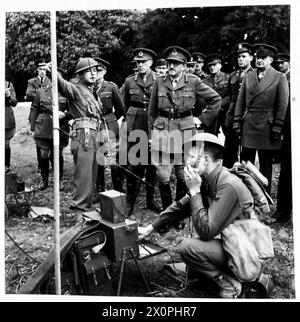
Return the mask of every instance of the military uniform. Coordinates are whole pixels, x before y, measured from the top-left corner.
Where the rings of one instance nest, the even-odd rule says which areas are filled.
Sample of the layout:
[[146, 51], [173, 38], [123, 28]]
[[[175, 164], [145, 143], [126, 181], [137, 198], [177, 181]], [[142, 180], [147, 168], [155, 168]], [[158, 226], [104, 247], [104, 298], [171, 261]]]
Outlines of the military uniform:
[[[83, 210], [90, 210], [92, 203], [92, 198], [97, 176], [97, 170], [96, 153], [98, 146], [96, 139], [97, 134], [100, 130], [101, 108], [97, 99], [95, 98], [92, 85], [88, 86], [80, 80], [77, 85], [68, 82], [58, 75], [58, 89], [61, 94], [69, 100], [70, 111], [74, 119], [72, 126], [72, 137], [70, 148], [73, 155], [75, 166], [73, 181], [74, 191], [72, 208]], [[84, 72], [87, 69], [98, 66], [97, 62], [90, 58], [81, 58], [76, 67], [76, 73]]]
[[[156, 168], [151, 164], [150, 149], [148, 149], [147, 157], [141, 153], [141, 161], [138, 165], [134, 165], [131, 160], [134, 162], [136, 156], [134, 152], [132, 152], [132, 148], [136, 143], [129, 142], [130, 140], [130, 134], [135, 130], [140, 130], [145, 134], [146, 144], [148, 144], [148, 108], [154, 81], [156, 77], [155, 73], [151, 69], [146, 78], [143, 77], [146, 75], [139, 73], [127, 77], [124, 83], [124, 102], [126, 113], [125, 123], [127, 127], [127, 130], [123, 128], [121, 141], [120, 152], [123, 164], [126, 154], [128, 158], [128, 170], [132, 172], [142, 179], [145, 172], [146, 182], [150, 184], [146, 186], [146, 196], [148, 207], [159, 210], [156, 206], [152, 208], [154, 196], [156, 177]], [[137, 185], [137, 179], [133, 176], [127, 175], [127, 196], [129, 204], [133, 205], [138, 192]], [[138, 61], [141, 60], [153, 59], [156, 55], [154, 52], [143, 48], [139, 48], [134, 51], [136, 55], [135, 59]]]
[[[121, 95], [120, 91], [115, 83], [106, 81], [104, 80], [100, 87], [96, 88], [96, 92], [102, 104], [102, 110], [103, 118], [107, 127], [107, 129], [114, 137], [112, 138], [115, 145], [116, 152], [119, 147], [119, 125], [117, 120], [125, 114], [123, 99]], [[122, 191], [122, 174], [119, 167], [116, 165], [111, 165], [111, 174], [113, 186], [115, 190]], [[99, 190], [105, 190], [105, 183], [104, 166], [98, 165], [98, 174], [97, 183]], [[118, 164], [119, 160], [119, 156], [117, 151], [116, 153], [115, 160]]]
[[[32, 111], [30, 128], [34, 133], [36, 144], [41, 149], [41, 162], [40, 160], [41, 173], [43, 181], [43, 188], [48, 187], [49, 167], [49, 161], [53, 165], [53, 123], [52, 117], [53, 113], [53, 109], [52, 90], [50, 84], [38, 90], [32, 104]], [[71, 114], [68, 111], [68, 103], [66, 99], [59, 94], [58, 99], [59, 111], [64, 112], [66, 116], [60, 120], [60, 129], [66, 133], [70, 132], [68, 121], [72, 118]], [[63, 166], [64, 162], [63, 155], [63, 148], [67, 146], [69, 141], [69, 135], [60, 132], [59, 161], [59, 179], [62, 180], [63, 174]]]
[[[208, 128], [213, 124], [220, 108], [221, 99], [219, 95], [213, 90], [201, 82], [199, 78], [194, 75], [184, 73], [183, 71], [174, 88], [171, 77], [169, 74], [163, 77], [158, 77], [154, 84], [149, 109], [149, 127], [152, 131], [151, 139], [152, 163], [156, 166], [163, 206], [165, 208], [172, 202], [172, 198], [170, 188], [170, 178], [173, 166], [174, 164], [177, 181], [176, 194], [176, 200], [179, 200], [186, 191], [186, 187], [184, 177], [184, 163], [182, 149], [182, 144], [193, 135], [196, 131], [192, 113], [193, 107], [197, 100], [204, 99], [208, 104], [207, 108], [203, 111], [200, 117], [203, 124]], [[187, 61], [189, 53], [180, 47], [173, 46], [166, 49], [167, 54], [169, 54], [168, 61], [175, 61], [183, 63]]]
[[217, 73], [219, 74], [212, 75], [212, 74], [203, 79], [203, 83], [209, 86], [213, 89], [220, 95], [222, 99], [222, 103], [221, 108], [218, 115], [218, 121], [217, 119], [216, 129], [215, 133], [218, 134], [220, 126], [221, 126], [223, 131], [225, 118], [229, 105], [230, 101], [229, 100], [229, 91], [228, 84], [229, 74], [222, 72]]
[[15, 119], [14, 112], [12, 108], [16, 106], [18, 102], [17, 103], [16, 95], [13, 84], [9, 81], [5, 80], [5, 89], [9, 90], [10, 96], [5, 96], [5, 166], [8, 170], [10, 166], [10, 159], [11, 155], [10, 142], [15, 133], [16, 124]]
[[230, 74], [228, 82], [229, 90], [230, 104], [227, 112], [225, 116], [224, 127], [225, 141], [226, 155], [224, 156], [223, 165], [229, 168], [231, 168], [238, 159], [238, 148], [239, 142], [232, 128], [235, 110], [236, 102], [238, 95], [244, 76], [248, 73], [253, 71], [253, 69], [250, 65], [250, 67], [245, 74], [242, 74], [242, 70], [235, 71]]
[[[229, 77], [228, 84], [230, 104], [227, 112], [225, 118], [224, 126], [225, 136], [225, 141], [224, 143], [226, 151], [223, 161], [223, 165], [226, 167], [231, 168], [236, 161], [238, 161], [239, 146], [240, 142], [233, 129], [233, 125], [236, 103], [242, 82], [246, 75], [254, 70], [250, 64], [246, 69], [238, 69], [232, 72]], [[239, 43], [237, 50], [237, 55], [248, 53], [250, 55], [252, 55], [252, 46], [247, 43]]]
[[[256, 151], [257, 149], [260, 165], [260, 171], [269, 181], [268, 192], [270, 192], [272, 176], [272, 162], [275, 151], [280, 149], [282, 143], [280, 137], [288, 104], [289, 92], [286, 76], [276, 70], [270, 66], [264, 73], [264, 76], [259, 80], [257, 71], [256, 70], [248, 74], [244, 79], [237, 100], [233, 127], [236, 132], [242, 131], [242, 148], [241, 159], [246, 161], [249, 160], [254, 164]], [[258, 45], [256, 55], [275, 55], [270, 50], [278, 51], [273, 47], [264, 50], [265, 46], [262, 46]]]
[[[51, 80], [45, 75], [43, 78], [39, 76], [37, 76], [28, 80], [28, 82], [25, 96], [25, 100], [31, 102], [33, 102], [37, 92], [39, 89], [44, 87], [51, 86]], [[37, 145], [36, 148], [38, 165], [39, 171], [41, 168], [40, 164], [41, 160], [41, 153], [40, 149]], [[37, 69], [45, 67], [46, 63], [44, 60], [39, 60], [35, 62]], [[28, 115], [29, 124], [31, 121], [31, 117], [33, 109], [32, 105], [31, 104], [29, 116]]]
[[192, 58], [196, 65], [197, 63], [202, 65], [201, 70], [197, 70], [196, 68], [194, 74], [200, 78], [202, 80], [207, 77], [207, 74], [204, 72], [202, 67], [203, 67], [205, 61], [206, 55], [200, 52], [196, 52], [192, 54]]
[[166, 209], [161, 213], [159, 217], [152, 222], [154, 229], [159, 232], [165, 232], [171, 227], [188, 217], [192, 217], [194, 227], [199, 237], [197, 238], [184, 238], [179, 247], [178, 251], [182, 258], [189, 268], [212, 279], [223, 274], [223, 272], [228, 272], [227, 258], [222, 245], [222, 239], [214, 238], [221, 233], [230, 223], [237, 219], [247, 219], [253, 210], [254, 201], [250, 191], [236, 175], [232, 174], [224, 167], [218, 166], [205, 178], [201, 188], [201, 192], [192, 197], [187, 195], [178, 202], [174, 202]]

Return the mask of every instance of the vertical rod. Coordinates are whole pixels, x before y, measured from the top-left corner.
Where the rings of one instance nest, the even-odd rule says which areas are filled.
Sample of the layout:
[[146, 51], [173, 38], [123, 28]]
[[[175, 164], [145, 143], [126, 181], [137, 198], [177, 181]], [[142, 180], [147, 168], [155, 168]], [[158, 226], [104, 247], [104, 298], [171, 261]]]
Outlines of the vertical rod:
[[61, 285], [60, 262], [60, 220], [59, 215], [60, 211], [59, 186], [59, 122], [58, 90], [57, 85], [57, 63], [56, 40], [56, 12], [53, 10], [51, 13], [50, 25], [51, 29], [51, 44], [52, 84], [53, 115], [53, 138], [54, 160], [54, 204], [55, 226], [55, 286], [57, 295], [61, 295]]

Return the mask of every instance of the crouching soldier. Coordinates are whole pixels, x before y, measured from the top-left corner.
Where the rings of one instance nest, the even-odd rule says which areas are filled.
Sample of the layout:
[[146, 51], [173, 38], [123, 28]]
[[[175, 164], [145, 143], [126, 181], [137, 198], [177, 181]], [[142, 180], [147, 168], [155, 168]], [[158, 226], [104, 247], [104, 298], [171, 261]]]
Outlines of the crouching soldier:
[[[146, 227], [139, 227], [139, 233], [144, 236], [148, 235], [153, 231], [164, 232], [186, 217], [191, 216], [198, 238], [184, 238], [179, 247], [179, 252], [186, 265], [195, 272], [213, 280], [220, 288], [220, 298], [239, 298], [242, 293], [242, 284], [229, 268], [228, 255], [224, 250], [223, 244], [224, 240], [222, 232], [232, 223], [241, 219], [248, 219], [253, 212], [254, 200], [250, 191], [241, 179], [222, 166], [224, 146], [215, 135], [208, 133], [198, 133], [187, 142], [184, 147], [187, 154], [185, 172], [185, 179], [188, 190], [188, 194], [179, 201], [173, 203], [161, 213], [159, 217]], [[259, 271], [253, 284], [263, 288], [267, 294], [272, 288], [273, 284], [271, 278]]]

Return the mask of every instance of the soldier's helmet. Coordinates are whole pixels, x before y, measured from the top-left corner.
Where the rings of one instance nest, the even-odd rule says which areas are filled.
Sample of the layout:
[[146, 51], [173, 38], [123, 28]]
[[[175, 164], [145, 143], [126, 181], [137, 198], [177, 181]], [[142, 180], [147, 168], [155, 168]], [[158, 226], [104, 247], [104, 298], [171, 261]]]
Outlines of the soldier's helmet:
[[92, 58], [88, 57], [83, 57], [85, 58], [80, 58], [75, 68], [74, 73], [77, 74], [93, 67], [95, 67], [99, 66], [99, 63]]

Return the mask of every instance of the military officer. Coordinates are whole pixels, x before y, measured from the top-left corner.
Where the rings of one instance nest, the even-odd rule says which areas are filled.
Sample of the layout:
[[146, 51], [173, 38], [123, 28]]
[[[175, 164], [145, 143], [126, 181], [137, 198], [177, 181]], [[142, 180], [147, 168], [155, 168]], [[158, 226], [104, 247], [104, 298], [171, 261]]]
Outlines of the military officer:
[[[291, 148], [291, 113], [290, 109], [291, 105], [289, 96], [289, 101], [282, 133], [283, 133], [283, 139], [281, 151], [281, 166], [278, 185], [277, 198], [277, 208], [274, 216], [278, 222], [286, 222], [291, 218], [291, 214], [293, 206], [292, 193], [292, 171]], [[287, 79], [290, 89], [290, 55], [283, 53], [279, 53], [277, 57], [276, 63], [280, 72], [284, 73]]]
[[193, 73], [197, 76], [202, 80], [206, 77], [207, 77], [207, 75], [203, 70], [205, 60], [206, 56], [206, 55], [200, 52], [196, 52], [192, 54], [192, 60], [195, 62], [194, 71]]
[[279, 53], [275, 62], [276, 65], [278, 70], [286, 75], [289, 82], [290, 72], [290, 55], [285, 53]]
[[238, 44], [236, 50], [238, 68], [230, 74], [228, 82], [229, 95], [230, 103], [228, 110], [225, 117], [224, 127], [225, 135], [225, 141], [224, 143], [226, 152], [224, 156], [223, 163], [225, 167], [231, 168], [238, 159], [239, 148], [239, 142], [232, 128], [235, 109], [237, 99], [240, 88], [243, 80], [246, 74], [253, 71], [253, 67], [250, 65], [253, 59], [252, 46], [249, 44], [244, 42]]
[[[41, 87], [46, 87], [52, 84], [49, 78], [47, 77], [46, 72], [46, 60], [44, 59], [40, 59], [35, 62], [37, 74], [37, 76], [28, 80], [28, 82], [25, 96], [25, 100], [28, 101], [33, 102], [37, 92]], [[38, 165], [39, 170], [40, 168], [41, 154], [39, 146], [36, 146], [37, 157]], [[31, 105], [30, 110], [29, 116], [28, 119], [30, 123], [31, 121], [31, 116], [33, 108]]]
[[[5, 81], [5, 170], [7, 173], [10, 169], [10, 162], [11, 156], [10, 141], [13, 137], [15, 133], [16, 125], [15, 119], [14, 112], [12, 107], [16, 106], [18, 102], [16, 96], [16, 95], [13, 84], [9, 79], [9, 76]], [[8, 73], [7, 69], [5, 73]]]
[[[37, 90], [32, 106], [31, 124], [30, 129], [34, 132], [34, 136], [36, 144], [40, 149], [41, 153], [40, 165], [42, 180], [38, 187], [39, 190], [44, 190], [48, 187], [49, 171], [49, 163], [54, 167], [53, 152], [53, 123], [52, 119], [53, 111], [53, 105], [51, 83], [46, 86], [44, 86]], [[63, 181], [62, 182], [64, 161], [63, 154], [63, 148], [67, 146], [70, 138], [65, 133], [70, 133], [68, 121], [73, 118], [70, 112], [67, 99], [59, 94], [58, 96], [60, 127], [60, 129], [65, 132], [60, 132], [59, 161], [59, 188], [61, 192], [64, 188]], [[63, 74], [63, 70], [58, 70], [59, 73]]]
[[186, 73], [190, 73], [193, 74], [195, 73], [195, 69], [196, 63], [192, 58], [186, 63]]
[[272, 163], [275, 151], [280, 150], [282, 143], [281, 138], [289, 97], [289, 92], [288, 83], [285, 75], [275, 70], [271, 65], [277, 54], [277, 49], [267, 44], [254, 44], [255, 56], [255, 64], [257, 69], [246, 75], [241, 86], [236, 105], [233, 128], [241, 138], [242, 151], [241, 152], [241, 159], [245, 161], [250, 160], [253, 164], [255, 160], [256, 150], [258, 154], [261, 173], [267, 178], [269, 183], [267, 190], [270, 193], [272, 176]]
[[200, 116], [202, 124], [208, 128], [214, 123], [221, 105], [221, 98], [218, 93], [206, 85], [202, 83], [199, 77], [185, 72], [186, 63], [191, 57], [190, 53], [182, 47], [176, 46], [170, 46], [165, 51], [169, 71], [167, 75], [159, 77], [155, 80], [151, 97], [149, 108], [149, 127], [152, 131], [151, 143], [152, 163], [156, 166], [162, 203], [164, 209], [172, 203], [172, 195], [170, 187], [170, 177], [174, 165], [177, 182], [175, 199], [178, 200], [186, 193], [186, 185], [184, 179], [184, 163], [181, 145], [184, 139], [194, 134], [196, 130], [192, 113], [193, 106], [198, 99], [204, 99], [208, 105]]
[[229, 74], [225, 73], [221, 71], [222, 67], [222, 62], [224, 61], [224, 57], [219, 54], [210, 54], [206, 56], [205, 60], [209, 70], [209, 75], [205, 78], [203, 80], [204, 83], [214, 89], [221, 96], [222, 100], [222, 104], [221, 109], [218, 115], [215, 134], [219, 134], [220, 125], [224, 133], [224, 124], [225, 116], [227, 112], [229, 105], [229, 97], [228, 84]]
[[[124, 130], [123, 133], [128, 139], [121, 138], [120, 156], [123, 160], [125, 153], [128, 157], [128, 170], [142, 179], [144, 174], [146, 171], [146, 194], [147, 208], [157, 212], [161, 210], [159, 206], [155, 203], [154, 198], [156, 175], [156, 168], [151, 164], [150, 153], [150, 149], [145, 159], [147, 160], [135, 162], [135, 154], [131, 154], [132, 148], [136, 142], [132, 142], [131, 135], [137, 131], [143, 131], [143, 132], [147, 138], [147, 142], [144, 144], [148, 144], [148, 109], [149, 103], [154, 81], [156, 77], [155, 73], [150, 69], [156, 56], [155, 52], [147, 48], [137, 48], [133, 51], [134, 57], [134, 61], [136, 62], [138, 69], [137, 73], [126, 78], [123, 89], [124, 93], [124, 101], [126, 113], [125, 123], [127, 127], [126, 134]], [[137, 179], [133, 176], [127, 173], [127, 199], [132, 210], [138, 192]], [[141, 155], [142, 159], [146, 155]]]
[[69, 207], [79, 213], [91, 210], [93, 193], [96, 184], [97, 172], [96, 152], [98, 147], [96, 140], [97, 133], [100, 131], [101, 115], [101, 108], [100, 103], [94, 96], [93, 88], [97, 78], [97, 67], [99, 64], [92, 58], [87, 57], [79, 59], [75, 69], [75, 74], [78, 74], [78, 83], [74, 84], [67, 81], [58, 74], [58, 89], [61, 94], [69, 100], [70, 111], [74, 120], [72, 127], [72, 138], [70, 148], [73, 155], [75, 166], [73, 178], [73, 203]]
[[[104, 77], [107, 71], [108, 66], [110, 65], [109, 62], [101, 58], [93, 58], [100, 64], [97, 68], [97, 81], [95, 85], [95, 91], [102, 103], [102, 114], [103, 116], [102, 131], [108, 130], [108, 135], [109, 145], [114, 145], [113, 149], [116, 154], [114, 162], [118, 163], [118, 153], [117, 153], [119, 141], [119, 125], [117, 120], [125, 114], [124, 102], [120, 91], [118, 87], [115, 83], [105, 80]], [[123, 191], [122, 182], [122, 178], [123, 174], [119, 166], [115, 164], [110, 164], [111, 176], [114, 189], [119, 191]], [[105, 191], [105, 180], [104, 165], [99, 165], [98, 168], [97, 187], [99, 191]], [[102, 140], [102, 144], [106, 143]]]
[[156, 61], [155, 68], [155, 72], [157, 76], [164, 76], [167, 72], [168, 68], [167, 70], [167, 63], [165, 59], [161, 58]]
[[[47, 77], [46, 72], [46, 60], [39, 59], [41, 60], [36, 61], [37, 74], [39, 74], [37, 76], [28, 80], [28, 82], [25, 96], [25, 100], [28, 101], [33, 102], [34, 99], [38, 90], [42, 87], [46, 87], [52, 84], [49, 78]], [[30, 111], [29, 120], [30, 122], [30, 118], [32, 110], [32, 109]]]

